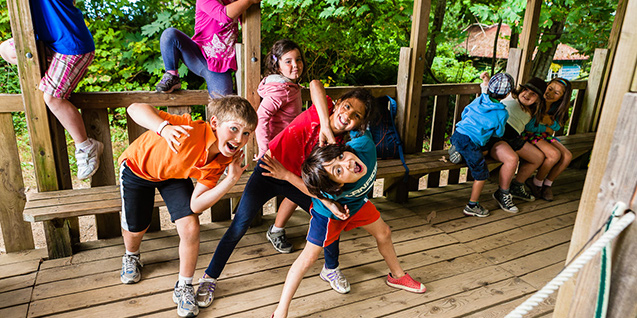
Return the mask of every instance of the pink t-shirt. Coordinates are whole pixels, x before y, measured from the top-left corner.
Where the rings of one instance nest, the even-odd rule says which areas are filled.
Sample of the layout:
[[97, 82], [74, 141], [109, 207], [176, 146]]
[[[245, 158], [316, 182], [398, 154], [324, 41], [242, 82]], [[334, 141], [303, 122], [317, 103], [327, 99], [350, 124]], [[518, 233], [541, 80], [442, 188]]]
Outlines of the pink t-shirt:
[[[314, 148], [319, 139], [320, 127], [320, 123], [315, 104], [298, 116], [282, 131], [269, 143], [269, 149], [272, 156], [276, 159], [288, 170], [298, 176], [301, 176], [301, 168], [304, 161]], [[334, 104], [328, 96], [328, 111], [331, 115], [334, 109]], [[335, 136], [336, 142], [341, 143], [343, 136]]]
[[197, 0], [196, 4], [195, 23], [195, 33], [192, 40], [198, 44], [204, 57], [206, 58], [209, 70], [215, 72], [222, 73], [230, 69], [235, 70], [237, 69], [235, 46], [238, 36], [238, 19], [232, 19], [227, 16], [225, 6], [236, 0]]

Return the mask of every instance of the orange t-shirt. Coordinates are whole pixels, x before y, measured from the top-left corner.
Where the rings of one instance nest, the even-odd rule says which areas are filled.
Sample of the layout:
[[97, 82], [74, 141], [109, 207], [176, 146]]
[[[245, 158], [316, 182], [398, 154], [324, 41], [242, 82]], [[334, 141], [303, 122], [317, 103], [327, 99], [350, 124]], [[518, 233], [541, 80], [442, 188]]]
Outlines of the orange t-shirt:
[[120, 165], [125, 160], [128, 167], [138, 176], [147, 180], [156, 182], [171, 179], [195, 178], [200, 183], [210, 188], [216, 186], [220, 176], [233, 158], [224, 157], [220, 152], [213, 160], [207, 163], [208, 150], [217, 139], [209, 124], [201, 120], [193, 121], [188, 113], [180, 116], [160, 111], [159, 115], [173, 125], [188, 125], [194, 127], [189, 132], [190, 136], [183, 136], [178, 139], [181, 145], [175, 147], [178, 152], [174, 153], [163, 138], [152, 131], [145, 132], [130, 145], [118, 159]]

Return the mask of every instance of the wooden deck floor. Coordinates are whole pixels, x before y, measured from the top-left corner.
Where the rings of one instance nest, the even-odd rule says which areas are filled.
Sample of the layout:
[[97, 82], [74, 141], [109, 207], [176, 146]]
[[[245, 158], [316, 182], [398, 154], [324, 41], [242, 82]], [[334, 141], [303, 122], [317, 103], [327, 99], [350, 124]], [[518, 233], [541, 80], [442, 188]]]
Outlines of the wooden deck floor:
[[[341, 238], [341, 268], [353, 287], [348, 295], [339, 295], [318, 277], [322, 259], [310, 270], [292, 302], [290, 317], [502, 317], [552, 278], [563, 266], [585, 177], [585, 170], [567, 170], [554, 187], [556, 201], [519, 202], [520, 214], [510, 214], [496, 208], [497, 204], [490, 196], [496, 187], [488, 183], [482, 197], [483, 205], [493, 212], [488, 218], [463, 217], [461, 210], [469, 196], [470, 185], [464, 184], [413, 193], [407, 205], [399, 205], [380, 199], [374, 200], [386, 222], [392, 227], [394, 243], [401, 262], [406, 271], [427, 285], [428, 292], [418, 295], [386, 287], [384, 278], [388, 270], [376, 248], [374, 239], [360, 228], [346, 233]], [[0, 317], [121, 317], [126, 316], [177, 317], [171, 295], [178, 273], [177, 238], [175, 230], [148, 234], [142, 246], [143, 280], [136, 285], [122, 285], [118, 277], [123, 249], [121, 238], [83, 243], [82, 251], [70, 258], [41, 261], [45, 253], [41, 250], [0, 256]], [[250, 229], [233, 254], [219, 281], [213, 306], [201, 310], [199, 317], [269, 317], [278, 300], [287, 271], [299, 253], [278, 254], [265, 239], [265, 231], [273, 216], [266, 216], [263, 226]], [[201, 251], [195, 277], [200, 277], [228, 223], [203, 224], [201, 236]], [[287, 231], [297, 250], [303, 246], [308, 217], [303, 213], [296, 213]], [[554, 299], [550, 298], [526, 317], [551, 317]]]

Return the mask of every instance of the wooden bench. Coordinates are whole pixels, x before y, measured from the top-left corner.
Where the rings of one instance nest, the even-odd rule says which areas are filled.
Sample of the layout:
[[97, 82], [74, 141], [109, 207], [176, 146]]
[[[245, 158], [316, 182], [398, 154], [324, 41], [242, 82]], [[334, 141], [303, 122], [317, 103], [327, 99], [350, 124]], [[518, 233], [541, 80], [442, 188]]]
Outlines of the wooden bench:
[[[121, 200], [119, 186], [112, 185], [81, 189], [62, 190], [28, 194], [23, 216], [25, 221], [32, 222], [48, 221], [78, 216], [117, 213], [121, 211]], [[388, 160], [379, 160], [377, 178], [385, 179], [384, 191], [388, 199], [398, 202], [406, 201], [409, 190], [417, 190], [417, 184], [411, 185], [403, 182], [404, 174], [404, 168], [400, 159], [392, 159]], [[448, 155], [446, 150], [406, 155], [406, 162], [410, 170], [410, 177], [415, 181], [422, 176], [435, 172], [458, 169], [467, 166], [463, 164], [454, 164], [448, 161]], [[213, 221], [229, 220], [233, 210], [242, 194], [250, 173], [245, 173], [237, 183], [211, 210]], [[580, 157], [591, 150], [595, 134], [590, 133], [569, 136], [560, 138], [565, 146], [572, 151], [574, 158]], [[155, 207], [166, 205], [160, 195], [156, 192], [155, 201]], [[491, 169], [501, 164], [489, 158], [488, 163]]]

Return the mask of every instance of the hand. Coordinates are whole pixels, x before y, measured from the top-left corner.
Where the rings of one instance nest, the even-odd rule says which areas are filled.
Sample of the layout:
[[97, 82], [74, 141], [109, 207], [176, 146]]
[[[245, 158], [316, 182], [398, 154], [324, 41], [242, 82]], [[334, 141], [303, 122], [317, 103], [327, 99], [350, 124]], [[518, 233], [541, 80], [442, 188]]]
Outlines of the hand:
[[343, 206], [339, 203], [335, 201], [327, 199], [321, 199], [322, 203], [338, 218], [342, 220], [346, 220], [350, 217], [349, 210], [347, 206], [348, 205]]
[[245, 156], [242, 149], [235, 154], [231, 163], [229, 164], [228, 169], [228, 177], [233, 179], [236, 182], [240, 178], [242, 174], [246, 169], [247, 165], [246, 166], [242, 166], [243, 161]]
[[490, 75], [489, 77], [488, 72], [484, 71], [486, 72], [481, 73], [480, 75], [480, 79], [482, 79], [483, 83], [488, 83], [490, 79]]
[[166, 125], [161, 131], [161, 135], [167, 142], [169, 147], [174, 153], [178, 152], [175, 147], [181, 145], [178, 140], [182, 134], [188, 137], [191, 135], [187, 132], [193, 129], [193, 127], [186, 125]]
[[329, 125], [325, 125], [328, 127], [324, 127], [322, 124], [321, 127], [319, 137], [319, 147], [321, 147], [325, 146], [329, 144], [335, 144], [336, 142], [334, 135]]
[[261, 167], [269, 171], [262, 173], [262, 175], [270, 177], [281, 180], [287, 181], [287, 177], [291, 172], [284, 167], [278, 160], [273, 157], [265, 155], [261, 158], [262, 162]]

